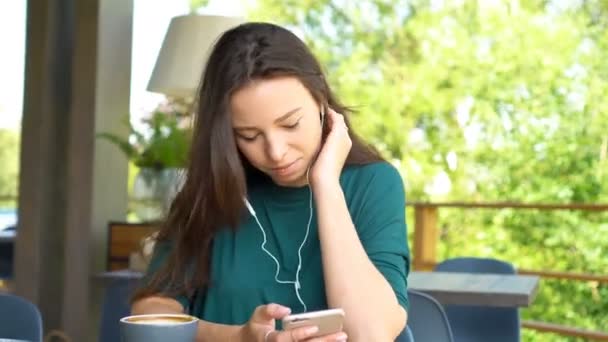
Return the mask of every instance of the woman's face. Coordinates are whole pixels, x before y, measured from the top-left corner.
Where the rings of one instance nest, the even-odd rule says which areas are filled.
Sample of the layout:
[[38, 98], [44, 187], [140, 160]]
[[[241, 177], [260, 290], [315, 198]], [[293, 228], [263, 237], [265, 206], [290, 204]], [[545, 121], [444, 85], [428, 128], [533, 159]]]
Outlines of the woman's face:
[[296, 77], [285, 77], [256, 80], [234, 93], [230, 102], [232, 116], [231, 120], [238, 148], [252, 165], [272, 178], [275, 183], [282, 186], [298, 187], [307, 184], [307, 168], [315, 158], [321, 139], [322, 130], [320, 118], [320, 107], [310, 93]]

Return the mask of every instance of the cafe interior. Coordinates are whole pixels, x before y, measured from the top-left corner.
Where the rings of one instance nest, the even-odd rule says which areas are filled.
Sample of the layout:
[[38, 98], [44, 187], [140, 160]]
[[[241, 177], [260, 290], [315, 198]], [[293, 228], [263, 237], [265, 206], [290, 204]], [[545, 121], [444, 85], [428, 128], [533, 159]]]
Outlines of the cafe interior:
[[[146, 268], [153, 246], [152, 236], [158, 229], [156, 212], [141, 204], [140, 222], [126, 219], [129, 205], [128, 181], [128, 161], [115, 146], [98, 137], [99, 132], [116, 132], [125, 137], [124, 113], [129, 113], [132, 59], [133, 0], [99, 0], [79, 1], [60, 0], [56, 1], [27, 1], [25, 72], [17, 230], [0, 236], [0, 256], [10, 251], [10, 274], [3, 275], [0, 299], [0, 337], [16, 341], [120, 341], [119, 319], [130, 314], [128, 300]], [[591, 204], [555, 205], [508, 203], [434, 203], [413, 201], [406, 203], [415, 220], [407, 224], [412, 231], [410, 250], [412, 259], [408, 281], [408, 293], [411, 305], [407, 327], [397, 341], [520, 341], [524, 329], [547, 333], [557, 337], [608, 341], [608, 333], [523, 318], [520, 311], [533, 305], [545, 279], [607, 283], [606, 275], [519, 268], [507, 260], [467, 255], [441, 260], [438, 251], [441, 238], [440, 210], [536, 210], [543, 211], [576, 210], [588, 212], [608, 210], [608, 205]], [[196, 89], [202, 63], [210, 46], [223, 31], [246, 20], [240, 17], [189, 14], [172, 18], [147, 86], [148, 91], [174, 98], [191, 96]]]

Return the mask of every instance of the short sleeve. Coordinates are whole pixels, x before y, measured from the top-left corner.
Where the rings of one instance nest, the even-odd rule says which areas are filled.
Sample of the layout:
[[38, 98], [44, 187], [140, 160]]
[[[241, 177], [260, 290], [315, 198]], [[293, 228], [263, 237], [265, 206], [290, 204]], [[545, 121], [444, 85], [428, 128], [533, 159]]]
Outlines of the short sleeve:
[[405, 193], [402, 179], [398, 171], [391, 165], [387, 163], [378, 163], [363, 167], [358, 178], [355, 193], [349, 205], [352, 207], [351, 214], [360, 239], [365, 250], [372, 262], [390, 284], [394, 291], [399, 303], [406, 311], [410, 308], [407, 293], [407, 277], [409, 273], [410, 258], [407, 237], [407, 227], [405, 217]]
[[[155, 242], [154, 251], [150, 262], [147, 269], [146, 273], [144, 277], [144, 282], [148, 281], [152, 276], [162, 268], [169, 258], [172, 248], [172, 243], [168, 241]], [[179, 295], [177, 296], [171, 296], [171, 298], [175, 299], [181, 304], [186, 312], [190, 306], [190, 302], [187, 296], [183, 295]]]

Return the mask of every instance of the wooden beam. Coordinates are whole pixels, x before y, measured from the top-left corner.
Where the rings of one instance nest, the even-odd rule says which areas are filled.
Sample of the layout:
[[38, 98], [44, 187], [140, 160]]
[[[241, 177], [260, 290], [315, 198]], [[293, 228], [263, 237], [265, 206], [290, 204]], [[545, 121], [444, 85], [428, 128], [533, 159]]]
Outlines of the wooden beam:
[[15, 271], [14, 292], [28, 299], [38, 306], [43, 316], [45, 331], [60, 330], [74, 341], [96, 341], [101, 295], [93, 291], [89, 275], [105, 269], [107, 221], [125, 219], [127, 200], [127, 160], [114, 146], [95, 138], [99, 131], [128, 132], [123, 122], [129, 111], [132, 15], [133, 0], [68, 0], [38, 1], [28, 0], [27, 5], [27, 21], [24, 94], [18, 205], [19, 225], [15, 247]]
[[595, 331], [587, 330], [549, 323], [536, 321], [532, 321], [524, 320], [521, 325], [525, 328], [535, 330], [541, 332], [548, 332], [558, 334], [564, 336], [577, 337], [591, 340], [602, 341], [608, 341], [608, 333], [604, 332]]
[[585, 273], [563, 272], [557, 271], [535, 270], [522, 269], [518, 269], [518, 273], [522, 274], [531, 275], [536, 275], [540, 276], [544, 278], [549, 278], [562, 279], [584, 281], [593, 281], [601, 283], [608, 283], [608, 275], [597, 275]]
[[67, 150], [68, 141], [66, 132], [69, 122], [71, 91], [71, 55], [73, 48], [71, 37], [73, 18], [68, 1], [27, 1], [23, 112], [21, 131], [21, 140], [18, 212], [19, 227], [15, 242], [14, 263], [14, 293], [26, 298], [38, 306], [44, 319], [44, 329], [61, 329], [65, 266], [62, 252], [65, 248], [66, 198], [67, 165], [68, 161]]
[[608, 211], [608, 204], [583, 204], [579, 203], [563, 204], [522, 203], [512, 202], [487, 202], [483, 203], [461, 202], [439, 202], [435, 203], [427, 202], [410, 202], [406, 205], [417, 207], [441, 207], [462, 208], [495, 209], [503, 209], [507, 208], [522, 209], [553, 210], [571, 210], [594, 211]]
[[[608, 275], [598, 275], [586, 273], [564, 272], [557, 271], [537, 270], [521, 269], [517, 269], [517, 273], [524, 275], [535, 275], [539, 276], [543, 278], [551, 278], [564, 280], [587, 281], [593, 281], [601, 283], [608, 283]], [[437, 264], [437, 262], [423, 262], [416, 265], [423, 270], [432, 270]]]
[[415, 213], [414, 244], [413, 250], [414, 254], [413, 263], [414, 270], [430, 270], [427, 265], [435, 264], [437, 260], [436, 250], [439, 237], [439, 233], [437, 227], [437, 219], [438, 211], [436, 207], [420, 206], [415, 206]]

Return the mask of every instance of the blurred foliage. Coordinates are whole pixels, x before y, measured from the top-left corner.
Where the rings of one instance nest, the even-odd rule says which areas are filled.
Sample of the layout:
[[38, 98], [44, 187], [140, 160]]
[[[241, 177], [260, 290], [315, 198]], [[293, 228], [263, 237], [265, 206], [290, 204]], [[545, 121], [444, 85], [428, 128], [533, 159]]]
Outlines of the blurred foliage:
[[0, 207], [14, 206], [16, 203], [16, 198], [18, 191], [18, 177], [19, 155], [20, 145], [19, 132], [14, 130], [4, 129], [0, 129], [0, 166], [2, 169], [0, 172]]
[[209, 1], [210, 0], [191, 0], [189, 1], [190, 11], [194, 13], [195, 12], [199, 9], [208, 5]]
[[[486, 202], [509, 201], [532, 203], [608, 203], [608, 2], [604, 0], [573, 1], [507, 0], [482, 1], [368, 0], [353, 2], [342, 0], [258, 0], [258, 6], [250, 15], [250, 19], [269, 21], [289, 27], [304, 38], [326, 67], [331, 83], [347, 104], [356, 106], [358, 111], [352, 119], [356, 129], [399, 167], [405, 180], [409, 200]], [[507, 260], [522, 268], [608, 274], [608, 213], [568, 211], [442, 209], [440, 213], [441, 236], [440, 259], [462, 255], [489, 256]], [[523, 318], [595, 330], [608, 330], [608, 284], [543, 279], [539, 295], [531, 308], [522, 310]], [[538, 341], [575, 341], [561, 336], [524, 331], [524, 339]]]
[[106, 132], [99, 133], [97, 136], [115, 144], [133, 164], [140, 168], [153, 168], [158, 170], [168, 168], [183, 168], [187, 163], [188, 153], [190, 146], [192, 130], [192, 113], [190, 100], [168, 98], [159, 105], [154, 111], [141, 120], [141, 127], [134, 127], [127, 117], [125, 122], [129, 129], [128, 136]]

